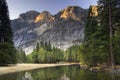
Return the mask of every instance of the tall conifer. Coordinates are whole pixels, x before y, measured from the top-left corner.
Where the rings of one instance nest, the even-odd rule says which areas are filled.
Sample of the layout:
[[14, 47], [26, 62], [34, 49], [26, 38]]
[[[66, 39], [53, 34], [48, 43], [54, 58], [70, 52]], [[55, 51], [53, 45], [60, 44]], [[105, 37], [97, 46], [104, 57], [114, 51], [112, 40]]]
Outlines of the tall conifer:
[[11, 29], [9, 16], [8, 7], [6, 1], [7, 0], [0, 0], [0, 65], [11, 64], [12, 62], [12, 64], [16, 62], [16, 50], [13, 44], [12, 37], [13, 37], [12, 33], [12, 29]]

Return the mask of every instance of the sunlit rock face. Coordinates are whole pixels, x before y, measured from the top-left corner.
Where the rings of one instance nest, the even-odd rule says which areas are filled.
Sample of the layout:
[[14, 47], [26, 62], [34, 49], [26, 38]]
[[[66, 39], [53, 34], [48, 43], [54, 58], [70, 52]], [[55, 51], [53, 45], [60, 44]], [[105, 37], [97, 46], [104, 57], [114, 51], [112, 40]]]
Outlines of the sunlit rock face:
[[14, 35], [14, 42], [16, 47], [20, 49], [21, 48], [28, 54], [32, 52], [35, 47], [37, 42], [43, 41], [48, 42], [50, 41], [52, 45], [64, 50], [65, 50], [71, 46], [74, 45], [80, 45], [84, 38], [84, 30], [85, 22], [87, 14], [87, 10], [76, 6], [70, 6], [62, 10], [55, 15], [53, 15], [49, 12], [48, 11], [44, 11], [40, 13], [36, 11], [29, 11], [20, 15], [19, 18], [15, 19], [16, 20], [11, 20], [11, 25], [13, 29]]
[[91, 6], [91, 11], [90, 16], [96, 17], [97, 15], [98, 17], [98, 6]]
[[44, 11], [36, 17], [34, 22], [37, 23], [43, 21], [50, 22], [54, 21], [54, 17], [47, 11]]
[[[14, 38], [15, 46], [17, 46], [17, 47], [28, 42], [32, 40], [36, 40], [36, 38], [38, 38], [42, 33], [48, 29], [49, 29], [54, 26], [52, 25], [54, 21], [51, 20], [53, 18], [52, 15], [51, 16], [49, 12], [47, 12], [39, 13], [35, 11], [28, 11], [28, 12], [21, 14], [20, 15], [18, 19], [12, 20], [11, 21], [11, 25], [13, 29], [14, 34]], [[36, 20], [38, 17], [42, 17], [44, 18], [40, 20], [40, 18], [37, 22]], [[50, 20], [52, 21], [50, 22], [48, 22], [49, 19]], [[47, 19], [48, 17], [48, 20]]]
[[69, 6], [67, 7], [66, 8], [62, 10], [56, 15], [58, 19], [60, 18], [61, 19], [62, 17], [63, 20], [72, 19], [76, 21], [83, 22], [84, 24], [84, 19], [87, 19], [85, 18], [87, 14], [86, 11], [86, 9], [83, 9], [77, 6]]

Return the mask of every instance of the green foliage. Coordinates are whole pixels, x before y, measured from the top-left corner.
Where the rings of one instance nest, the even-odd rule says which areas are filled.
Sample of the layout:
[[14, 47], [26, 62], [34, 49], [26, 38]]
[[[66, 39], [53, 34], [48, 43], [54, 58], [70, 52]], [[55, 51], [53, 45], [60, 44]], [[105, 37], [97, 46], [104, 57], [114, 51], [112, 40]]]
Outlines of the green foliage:
[[64, 56], [64, 60], [68, 62], [79, 62], [79, 54], [80, 56], [79, 52], [80, 54], [79, 49], [81, 48], [77, 45], [74, 45], [72, 46], [65, 51]]
[[[98, 22], [98, 17], [96, 16], [92, 16], [90, 15], [92, 7], [93, 6], [90, 6], [87, 20], [85, 28], [85, 37], [84, 42], [81, 46], [82, 62], [84, 64], [86, 64], [90, 66], [97, 66], [95, 65], [100, 64], [107, 61], [106, 60], [107, 55], [104, 53], [106, 52], [105, 45], [108, 43], [104, 40], [106, 40], [106, 34], [103, 32], [101, 32], [105, 30], [100, 30], [103, 28], [99, 27]], [[105, 35], [102, 34], [104, 33]]]
[[[120, 42], [120, 16], [118, 15], [120, 12], [120, 6], [117, 6], [120, 4], [118, 0], [99, 0], [98, 2], [99, 6], [98, 9], [99, 15], [97, 16], [92, 16], [90, 15], [91, 11], [92, 7], [91, 9], [92, 5], [89, 9], [87, 20], [85, 28], [85, 38], [83, 44], [81, 46], [80, 53], [81, 51], [80, 61], [81, 63], [86, 64], [90, 66], [95, 66], [99, 64], [108, 63], [106, 64], [111, 65], [114, 61], [113, 59], [115, 58], [115, 62], [115, 63], [119, 64], [120, 60], [120, 58], [119, 60], [120, 54], [119, 56], [120, 50], [119, 52], [120, 46], [118, 45]], [[114, 55], [109, 54], [111, 53], [110, 48], [110, 43], [112, 43], [113, 51], [112, 50], [113, 54]], [[112, 25], [111, 23], [112, 30], [110, 32], [110, 17], [111, 17], [111, 21]], [[111, 38], [110, 33], [112, 33], [112, 37]], [[112, 12], [109, 11], [111, 10]], [[110, 6], [109, 4], [110, 2]], [[110, 14], [111, 12], [111, 15]]]
[[115, 55], [115, 60], [116, 64], [120, 64], [120, 45], [118, 45], [120, 42], [120, 31], [118, 35], [117, 33], [114, 38], [113, 43]]
[[27, 62], [38, 63], [52, 63], [59, 62], [63, 60], [63, 54], [64, 52], [63, 51], [59, 49], [54, 47], [52, 49], [51, 43], [50, 45], [50, 41], [49, 43], [45, 42], [40, 42], [39, 49], [37, 48], [29, 55], [27, 55]]
[[[40, 42], [39, 49], [38, 51], [37, 47], [31, 54], [27, 55], [27, 62], [36, 63], [50, 63], [65, 62], [77, 62], [81, 61], [82, 63], [83, 59], [82, 56], [83, 58], [81, 46], [77, 45], [74, 45], [69, 48], [65, 51], [63, 51], [53, 46], [53, 48], [50, 43], [49, 41], [49, 43], [45, 42]], [[37, 44], [36, 46], [38, 46]]]
[[15, 50], [14, 46], [11, 45], [6, 43], [0, 43], [0, 65], [4, 65], [17, 63], [16, 62], [16, 48]]
[[16, 55], [17, 59], [17, 62], [20, 63], [24, 63], [28, 60], [26, 60], [27, 58], [25, 52], [21, 49], [22, 50], [18, 50], [16, 54], [17, 56]]

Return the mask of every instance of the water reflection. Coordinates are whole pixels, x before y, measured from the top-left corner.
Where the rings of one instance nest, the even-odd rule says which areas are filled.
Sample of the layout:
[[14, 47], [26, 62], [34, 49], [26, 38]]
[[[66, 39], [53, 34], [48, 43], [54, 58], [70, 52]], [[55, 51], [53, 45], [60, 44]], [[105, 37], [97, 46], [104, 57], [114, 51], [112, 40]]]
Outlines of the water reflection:
[[0, 76], [0, 80], [120, 80], [120, 76], [111, 75], [110, 73], [110, 75], [106, 73], [102, 72], [96, 73], [94, 72], [84, 71], [79, 68], [79, 66], [66, 66], [62, 67], [56, 67], [52, 68], [40, 69], [30, 71], [22, 72], [21, 72], [10, 74]]
[[25, 73], [25, 77], [24, 75], [23, 80], [33, 80], [33, 79], [30, 73], [26, 72]]
[[61, 76], [60, 80], [70, 80], [70, 78], [66, 76], [66, 74], [62, 75], [64, 76]]

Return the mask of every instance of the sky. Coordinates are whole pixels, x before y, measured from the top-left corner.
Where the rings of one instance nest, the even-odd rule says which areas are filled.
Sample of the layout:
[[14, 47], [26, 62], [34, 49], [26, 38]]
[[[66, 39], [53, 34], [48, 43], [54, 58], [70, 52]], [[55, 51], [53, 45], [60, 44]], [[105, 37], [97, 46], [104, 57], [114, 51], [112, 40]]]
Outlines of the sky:
[[95, 5], [97, 4], [97, 0], [6, 0], [8, 4], [10, 16], [11, 19], [15, 19], [16, 18], [22, 13], [24, 13], [30, 10], [34, 10], [40, 12], [45, 11], [45, 10], [50, 12], [50, 13], [54, 15], [55, 14], [59, 12], [61, 10], [67, 7], [68, 6], [79, 6], [86, 9], [89, 8], [90, 5]]

